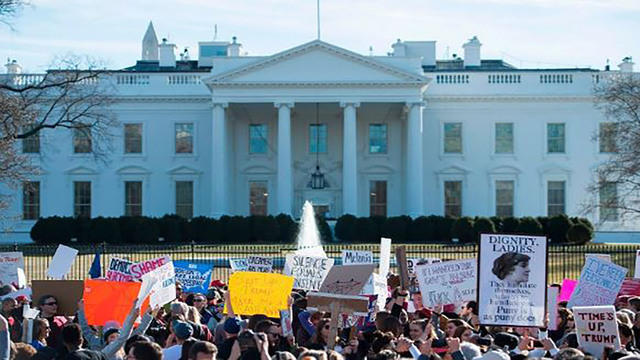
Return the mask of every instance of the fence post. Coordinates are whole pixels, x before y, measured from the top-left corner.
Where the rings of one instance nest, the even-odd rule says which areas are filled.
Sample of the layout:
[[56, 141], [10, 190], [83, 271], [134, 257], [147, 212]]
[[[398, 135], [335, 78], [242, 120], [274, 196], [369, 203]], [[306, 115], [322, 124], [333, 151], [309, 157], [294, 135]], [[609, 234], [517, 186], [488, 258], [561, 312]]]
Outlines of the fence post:
[[195, 241], [193, 240], [191, 240], [191, 247], [190, 245], [191, 253], [191, 261], [194, 261], [195, 259]]

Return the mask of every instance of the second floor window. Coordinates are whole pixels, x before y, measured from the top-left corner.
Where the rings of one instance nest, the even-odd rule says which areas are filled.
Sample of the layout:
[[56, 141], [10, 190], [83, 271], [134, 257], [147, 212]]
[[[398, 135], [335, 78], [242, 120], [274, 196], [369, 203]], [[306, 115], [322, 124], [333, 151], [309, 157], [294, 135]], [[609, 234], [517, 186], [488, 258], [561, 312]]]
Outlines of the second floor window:
[[318, 153], [327, 153], [327, 124], [311, 124], [309, 127], [309, 153], [313, 154]]
[[124, 124], [124, 153], [129, 154], [137, 154], [142, 153], [142, 124]]
[[547, 152], [551, 154], [552, 153], [565, 153], [565, 123], [548, 123], [547, 126]]
[[268, 128], [266, 124], [251, 124], [249, 127], [249, 154], [266, 154], [268, 145]]
[[73, 149], [75, 154], [91, 153], [92, 149], [92, 144], [90, 132], [90, 128], [75, 128], [73, 134]]
[[387, 154], [387, 124], [369, 124], [369, 153], [374, 154]]
[[617, 152], [616, 141], [616, 123], [610, 122], [605, 123], [599, 123], [599, 149], [600, 153], [613, 153]]
[[189, 154], [193, 153], [194, 145], [194, 128], [193, 123], [176, 123], [175, 126], [175, 152], [178, 154]]
[[495, 154], [514, 154], [514, 148], [513, 123], [495, 123]]
[[462, 154], [462, 123], [444, 123], [444, 154]]
[[[36, 132], [38, 133], [33, 134], [26, 138], [22, 139], [22, 153], [28, 153], [34, 154], [40, 152], [40, 132]], [[32, 126], [27, 126], [24, 130], [25, 132], [32, 129]]]

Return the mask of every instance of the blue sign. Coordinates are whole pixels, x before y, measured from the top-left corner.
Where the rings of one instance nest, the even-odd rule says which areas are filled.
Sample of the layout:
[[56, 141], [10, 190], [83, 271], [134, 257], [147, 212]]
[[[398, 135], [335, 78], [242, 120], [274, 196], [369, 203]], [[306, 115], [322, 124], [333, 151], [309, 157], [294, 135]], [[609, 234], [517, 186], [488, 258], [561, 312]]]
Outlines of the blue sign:
[[193, 262], [182, 260], [176, 260], [178, 261], [173, 261], [175, 270], [176, 280], [182, 284], [183, 292], [188, 293], [201, 293], [206, 294], [211, 280], [213, 265], [212, 263], [207, 263]]

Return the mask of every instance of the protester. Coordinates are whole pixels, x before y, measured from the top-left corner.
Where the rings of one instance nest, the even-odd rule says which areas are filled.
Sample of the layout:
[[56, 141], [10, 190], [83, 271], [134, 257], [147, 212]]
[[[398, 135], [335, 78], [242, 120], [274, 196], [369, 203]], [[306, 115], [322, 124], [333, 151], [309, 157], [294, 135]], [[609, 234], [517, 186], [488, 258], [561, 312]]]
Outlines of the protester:
[[50, 331], [49, 335], [46, 340], [48, 346], [56, 348], [62, 344], [58, 340], [62, 330], [62, 327], [67, 323], [67, 319], [63, 316], [58, 316], [58, 303], [56, 298], [51, 295], [42, 295], [38, 302], [38, 307], [40, 311], [39, 317], [46, 319], [49, 323]]
[[33, 332], [31, 344], [38, 351], [42, 349], [47, 346], [47, 339], [50, 333], [50, 328], [48, 320], [42, 318], [38, 318], [33, 320]]

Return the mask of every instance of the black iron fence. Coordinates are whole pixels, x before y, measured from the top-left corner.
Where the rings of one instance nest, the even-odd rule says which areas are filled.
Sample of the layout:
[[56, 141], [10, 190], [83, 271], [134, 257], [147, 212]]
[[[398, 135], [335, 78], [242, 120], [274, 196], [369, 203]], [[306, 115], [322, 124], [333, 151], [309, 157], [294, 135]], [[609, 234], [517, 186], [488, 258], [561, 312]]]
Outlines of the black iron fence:
[[[80, 251], [67, 279], [82, 279], [86, 278], [96, 253], [100, 254], [103, 275], [111, 257], [127, 258], [132, 261], [141, 261], [164, 255], [168, 255], [177, 260], [206, 261], [214, 265], [214, 278], [226, 281], [230, 273], [229, 259], [245, 257], [249, 255], [262, 255], [274, 258], [274, 268], [279, 269], [283, 268], [285, 255], [296, 250], [293, 245], [205, 245], [193, 243], [186, 245], [165, 244], [143, 245], [84, 245], [72, 246]], [[547, 267], [548, 267], [548, 282], [561, 282], [563, 278], [577, 278], [582, 268], [586, 254], [609, 254], [614, 262], [629, 269], [628, 276], [634, 276], [634, 272], [637, 246], [632, 244], [589, 244], [580, 246], [558, 245], [549, 246]], [[46, 272], [57, 246], [53, 245], [33, 245], [0, 245], [0, 252], [21, 251], [24, 256], [27, 280], [46, 279]], [[463, 259], [476, 257], [478, 245], [407, 244], [407, 258], [439, 258], [443, 260]], [[341, 251], [345, 249], [373, 251], [377, 262], [378, 244], [328, 244], [323, 247], [328, 256], [337, 259], [340, 264]], [[392, 272], [396, 269], [394, 256], [392, 256], [391, 266]]]

